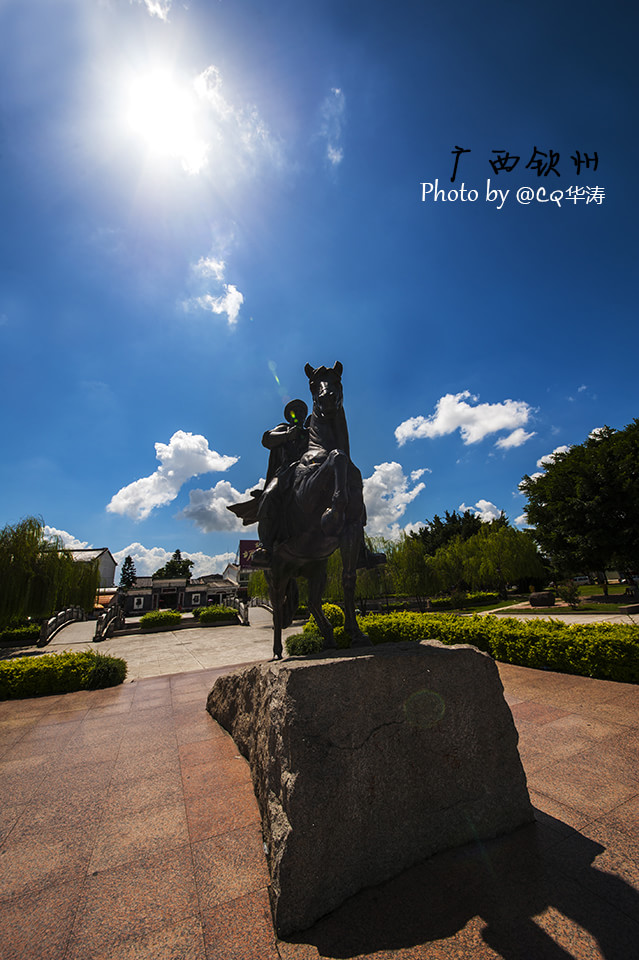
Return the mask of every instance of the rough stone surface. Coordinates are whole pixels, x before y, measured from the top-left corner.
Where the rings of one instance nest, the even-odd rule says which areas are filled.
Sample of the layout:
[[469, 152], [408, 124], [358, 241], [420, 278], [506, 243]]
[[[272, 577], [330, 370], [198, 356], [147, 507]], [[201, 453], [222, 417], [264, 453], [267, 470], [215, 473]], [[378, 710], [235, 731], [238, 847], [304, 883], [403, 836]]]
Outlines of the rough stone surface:
[[494, 661], [472, 646], [447, 647], [435, 641], [390, 644], [259, 665], [219, 678], [208, 697], [207, 710], [226, 728], [249, 761], [260, 810], [271, 879], [271, 901], [276, 929], [280, 936], [304, 929], [362, 888], [379, 883], [440, 850], [505, 833], [532, 819], [533, 815], [517, 745], [517, 734]]

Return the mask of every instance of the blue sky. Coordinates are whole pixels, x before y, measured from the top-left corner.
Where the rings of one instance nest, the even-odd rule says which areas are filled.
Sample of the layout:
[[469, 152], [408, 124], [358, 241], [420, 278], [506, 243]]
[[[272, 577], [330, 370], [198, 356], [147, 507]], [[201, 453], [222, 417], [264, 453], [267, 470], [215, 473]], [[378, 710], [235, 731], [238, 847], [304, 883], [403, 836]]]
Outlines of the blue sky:
[[[539, 3], [320, 2], [236, 0], [30, 0], [0, 0], [0, 343], [4, 422], [1, 466], [2, 525], [36, 513], [70, 545], [108, 546], [119, 561], [131, 552], [139, 573], [151, 573], [177, 548], [194, 558], [196, 574], [220, 570], [252, 528], [238, 528], [226, 505], [257, 485], [268, 464], [261, 433], [281, 420], [285, 400], [309, 394], [303, 367], [341, 361], [353, 459], [364, 474], [370, 533], [393, 536], [449, 509], [471, 508], [487, 519], [502, 510], [519, 523], [525, 503], [517, 483], [555, 449], [582, 442], [595, 427], [623, 427], [637, 415], [636, 358], [636, 14], [631, 4]], [[455, 147], [464, 147], [453, 182]]]

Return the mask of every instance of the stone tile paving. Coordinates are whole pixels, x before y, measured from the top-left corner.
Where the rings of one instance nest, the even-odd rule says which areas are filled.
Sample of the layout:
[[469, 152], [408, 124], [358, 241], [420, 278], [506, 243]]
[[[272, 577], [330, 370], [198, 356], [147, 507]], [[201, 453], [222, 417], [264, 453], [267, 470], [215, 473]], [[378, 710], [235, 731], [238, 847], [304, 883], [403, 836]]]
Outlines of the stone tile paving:
[[313, 927], [286, 942], [276, 940], [272, 927], [258, 813], [247, 766], [228, 736], [210, 718], [203, 707], [211, 684], [227, 667], [143, 679], [108, 690], [0, 704], [0, 957], [4, 960], [169, 960], [300, 960], [336, 958], [559, 960], [589, 958], [625, 960], [639, 955], [639, 687], [499, 665], [504, 686], [520, 735], [520, 749], [538, 819], [509, 836], [443, 853], [376, 888], [361, 892]]

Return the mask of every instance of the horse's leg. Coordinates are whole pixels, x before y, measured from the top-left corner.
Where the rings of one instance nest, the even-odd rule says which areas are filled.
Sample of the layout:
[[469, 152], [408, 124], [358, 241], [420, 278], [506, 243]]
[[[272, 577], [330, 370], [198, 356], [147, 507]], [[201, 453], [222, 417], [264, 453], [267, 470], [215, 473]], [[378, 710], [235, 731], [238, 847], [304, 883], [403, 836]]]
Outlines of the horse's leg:
[[322, 649], [331, 649], [335, 647], [333, 628], [330, 622], [323, 612], [322, 607], [322, 598], [326, 581], [326, 561], [322, 561], [314, 566], [313, 572], [308, 575], [308, 606], [317, 624], [324, 641]]
[[333, 449], [324, 464], [331, 470], [333, 479], [333, 488], [330, 506], [324, 512], [321, 519], [321, 528], [326, 536], [336, 536], [340, 534], [344, 527], [348, 502], [348, 471], [349, 461], [348, 456], [342, 451]]
[[340, 541], [340, 550], [342, 558], [342, 580], [344, 595], [345, 628], [350, 637], [352, 646], [360, 646], [369, 645], [369, 639], [362, 631], [357, 621], [355, 610], [355, 589], [357, 569], [357, 562], [359, 554], [361, 537], [361, 524], [352, 522], [346, 529]]
[[283, 651], [282, 640], [282, 630], [283, 610], [285, 594], [285, 581], [283, 577], [275, 575], [272, 570], [265, 571], [265, 574], [269, 589], [269, 596], [272, 608], [273, 624], [273, 660], [281, 660]]

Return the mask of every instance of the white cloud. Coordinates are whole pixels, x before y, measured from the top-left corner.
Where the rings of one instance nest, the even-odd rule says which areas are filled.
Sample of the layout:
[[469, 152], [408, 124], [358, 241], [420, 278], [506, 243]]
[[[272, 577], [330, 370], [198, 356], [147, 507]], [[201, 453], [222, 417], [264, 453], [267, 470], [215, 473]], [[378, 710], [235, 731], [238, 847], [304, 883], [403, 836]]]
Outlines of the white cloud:
[[346, 103], [343, 91], [338, 88], [333, 88], [321, 104], [320, 111], [320, 125], [319, 136], [326, 144], [326, 158], [331, 167], [336, 167], [343, 161], [344, 153], [341, 143], [345, 116], [345, 109]]
[[86, 541], [80, 541], [71, 534], [66, 531], [46, 525], [44, 527], [44, 535], [46, 539], [59, 538], [62, 542], [64, 547], [68, 549], [84, 549], [89, 548], [93, 545]]
[[523, 428], [519, 427], [507, 436], [497, 440], [495, 446], [502, 449], [509, 449], [513, 447], [518, 447], [534, 436], [535, 436], [535, 432], [526, 432]]
[[224, 279], [226, 264], [224, 260], [211, 257], [201, 257], [198, 262], [194, 265], [193, 270], [197, 275], [204, 277], [208, 277], [212, 276], [216, 279], [220, 281]]
[[532, 408], [524, 401], [514, 401], [509, 399], [499, 403], [477, 403], [478, 397], [471, 395], [469, 391], [464, 391], [457, 394], [445, 394], [437, 403], [435, 413], [427, 417], [419, 416], [411, 418], [401, 423], [395, 430], [395, 436], [400, 446], [410, 440], [422, 438], [433, 438], [450, 434], [459, 429], [463, 440], [466, 446], [480, 441], [490, 434], [509, 429], [511, 434], [500, 444], [504, 447], [518, 445], [534, 434], [525, 434], [523, 430], [519, 431], [528, 421], [532, 413]]
[[277, 167], [283, 164], [281, 144], [272, 135], [253, 104], [235, 105], [224, 95], [222, 75], [216, 66], [211, 65], [195, 78], [193, 85], [197, 97], [206, 110], [205, 120], [210, 147], [210, 153], [215, 161], [217, 178], [222, 170], [234, 180], [238, 172], [253, 173], [265, 162]]
[[373, 474], [368, 478], [363, 478], [363, 490], [367, 513], [367, 533], [372, 536], [381, 535], [388, 537], [397, 538], [401, 532], [399, 521], [403, 516], [408, 506], [425, 488], [424, 482], [416, 483], [411, 489], [410, 484], [420, 477], [424, 471], [413, 471], [410, 479], [405, 476], [401, 465], [396, 462], [387, 462], [375, 466]]
[[226, 269], [226, 261], [220, 256], [211, 255], [207, 257], [201, 257], [191, 269], [193, 282], [199, 292], [184, 303], [184, 309], [188, 311], [198, 308], [219, 315], [226, 314], [228, 325], [232, 328], [237, 322], [240, 310], [244, 300], [244, 296], [234, 284], [224, 282]]
[[527, 518], [525, 514], [522, 514], [516, 518], [513, 522], [515, 526], [522, 528], [529, 528], [529, 524]]
[[264, 478], [255, 483], [242, 493], [235, 489], [229, 481], [221, 480], [212, 488], [207, 490], [198, 489], [190, 491], [189, 498], [189, 505], [182, 510], [180, 515], [192, 520], [199, 529], [206, 533], [225, 531], [241, 531], [247, 529], [239, 518], [227, 509], [228, 505], [250, 500], [250, 491], [265, 486]]
[[583, 392], [587, 390], [587, 385], [583, 384], [578, 388], [578, 392]]
[[155, 16], [164, 21], [168, 21], [168, 15], [172, 4], [172, 0], [138, 0], [138, 3], [143, 3], [151, 16]]
[[[156, 570], [165, 565], [167, 561], [171, 559], [174, 551], [169, 551], [161, 547], [148, 548], [138, 542], [133, 542], [123, 549], [113, 553], [114, 558], [120, 565], [129, 554], [135, 563], [137, 576], [151, 576]], [[234, 560], [235, 554], [230, 552], [214, 555], [208, 555], [202, 552], [190, 552], [181, 550], [182, 558], [194, 560], [191, 577], [197, 577], [213, 573], [222, 573], [228, 563]]]
[[[560, 445], [550, 453], [541, 457], [537, 461], [537, 467], [541, 469], [545, 468], [545, 466], [552, 463], [555, 455], [568, 452], [571, 447], [564, 445]], [[534, 477], [542, 475], [537, 473]]]
[[589, 434], [588, 439], [600, 439], [605, 433], [605, 427], [597, 427], [592, 430]]
[[409, 523], [404, 526], [403, 532], [407, 534], [416, 533], [423, 529], [428, 525], [422, 521], [418, 521], [414, 523]]
[[240, 309], [244, 299], [242, 293], [232, 284], [223, 284], [224, 294], [217, 297], [207, 294], [195, 299], [195, 302], [204, 309], [219, 315], [226, 313], [229, 326], [233, 326], [237, 321]]
[[476, 503], [474, 507], [470, 507], [463, 503], [458, 508], [459, 512], [463, 514], [464, 512], [469, 511], [480, 518], [482, 522], [486, 523], [499, 518], [502, 511], [493, 503], [484, 499], [480, 499]]
[[209, 448], [207, 438], [178, 430], [171, 438], [168, 444], [155, 443], [156, 456], [162, 465], [151, 475], [137, 480], [120, 489], [112, 498], [106, 509], [110, 512], [127, 515], [137, 520], [146, 519], [154, 508], [164, 505], [175, 499], [182, 485], [190, 478], [204, 473], [225, 471], [237, 461], [238, 457], [222, 455]]

